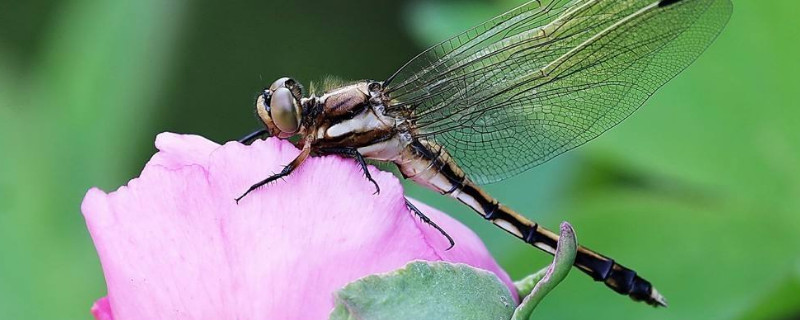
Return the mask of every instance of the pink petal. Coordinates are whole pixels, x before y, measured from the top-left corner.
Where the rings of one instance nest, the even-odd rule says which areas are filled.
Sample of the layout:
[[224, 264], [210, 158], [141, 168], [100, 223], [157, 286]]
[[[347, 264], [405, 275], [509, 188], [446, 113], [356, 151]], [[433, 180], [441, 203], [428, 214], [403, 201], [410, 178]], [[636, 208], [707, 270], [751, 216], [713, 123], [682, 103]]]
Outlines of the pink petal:
[[415, 259], [460, 262], [493, 272], [516, 293], [508, 276], [496, 263], [476, 235], [452, 218], [419, 202], [414, 203], [456, 240], [456, 246], [447, 252], [448, 242], [436, 230], [422, 223], [405, 208], [401, 184], [392, 174], [369, 168], [381, 188], [381, 195], [373, 195], [374, 186], [365, 179], [359, 166], [352, 160], [333, 156], [310, 158], [289, 177], [255, 191], [237, 205], [233, 200], [252, 184], [281, 169], [300, 152], [287, 141], [270, 139], [247, 146], [232, 142], [220, 147], [200, 137], [165, 134], [157, 138], [159, 150], [139, 177], [117, 191], [107, 194], [97, 189], [90, 190], [84, 199], [82, 210], [102, 263], [108, 289], [108, 303], [115, 319], [326, 319], [333, 306], [332, 293], [349, 282], [370, 274], [392, 271]]
[[155, 145], [161, 151], [154, 155], [147, 165], [158, 165], [173, 169], [188, 165], [205, 165], [209, 158], [209, 154], [219, 147], [219, 144], [206, 139], [200, 136], [192, 135], [181, 135], [170, 133], [161, 133], [156, 138]]
[[90, 311], [96, 320], [114, 320], [111, 310], [108, 299], [107, 297], [103, 297], [95, 302]]

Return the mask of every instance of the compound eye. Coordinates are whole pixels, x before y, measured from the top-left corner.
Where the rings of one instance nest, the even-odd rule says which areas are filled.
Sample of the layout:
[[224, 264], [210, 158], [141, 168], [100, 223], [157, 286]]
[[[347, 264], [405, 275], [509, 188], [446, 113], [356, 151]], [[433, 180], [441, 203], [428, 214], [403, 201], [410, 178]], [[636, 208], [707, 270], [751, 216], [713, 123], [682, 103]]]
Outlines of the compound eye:
[[276, 90], [280, 88], [285, 88], [289, 89], [298, 100], [302, 98], [302, 86], [293, 79], [291, 78], [285, 77], [277, 80], [270, 86], [269, 90], [274, 92]]
[[289, 82], [294, 82], [291, 78], [285, 77], [284, 77], [275, 81], [269, 88], [269, 90], [273, 92], [278, 89], [281, 88], [286, 88], [286, 83]]
[[272, 96], [270, 100], [270, 109], [271, 117], [275, 125], [279, 129], [284, 133], [295, 133], [299, 130], [301, 113], [299, 105], [297, 101], [290, 90], [286, 88], [277, 88], [272, 92]]
[[270, 90], [264, 89], [266, 90], [263, 90], [259, 98], [259, 103], [263, 103], [264, 104], [264, 108], [268, 111], [270, 107], [269, 104], [270, 101], [272, 96], [272, 92]]

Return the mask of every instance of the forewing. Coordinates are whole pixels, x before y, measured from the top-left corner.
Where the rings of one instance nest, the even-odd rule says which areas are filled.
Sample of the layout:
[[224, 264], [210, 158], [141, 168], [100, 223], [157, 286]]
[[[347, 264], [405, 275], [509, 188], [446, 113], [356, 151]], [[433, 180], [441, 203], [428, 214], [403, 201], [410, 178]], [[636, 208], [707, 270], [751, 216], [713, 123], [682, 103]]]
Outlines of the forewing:
[[666, 0], [662, 1], [624, 0], [553, 0], [530, 2], [423, 52], [398, 71], [387, 83], [386, 92], [394, 100], [388, 110], [413, 110], [412, 118], [418, 129], [418, 136], [432, 140], [445, 147], [462, 168], [477, 183], [495, 182], [522, 172], [589, 141], [619, 123], [637, 109], [659, 88], [695, 60], [714, 39], [728, 21], [732, 8], [731, 0]]

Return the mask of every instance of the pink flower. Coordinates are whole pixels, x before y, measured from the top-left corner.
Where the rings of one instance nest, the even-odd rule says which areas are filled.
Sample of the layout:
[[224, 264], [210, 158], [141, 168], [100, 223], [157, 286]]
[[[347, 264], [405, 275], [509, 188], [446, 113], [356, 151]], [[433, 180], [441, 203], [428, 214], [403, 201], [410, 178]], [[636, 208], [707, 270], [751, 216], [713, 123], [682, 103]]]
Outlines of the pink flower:
[[326, 319], [333, 307], [333, 293], [348, 283], [370, 274], [392, 271], [413, 260], [460, 262], [495, 273], [509, 288], [516, 299], [516, 292], [508, 276], [492, 258], [476, 235], [452, 218], [421, 203], [414, 204], [455, 238], [456, 246], [447, 252], [448, 242], [438, 231], [421, 222], [405, 208], [401, 185], [393, 175], [370, 168], [372, 175], [381, 187], [381, 195], [373, 195], [374, 186], [364, 178], [360, 168], [353, 160], [333, 156], [310, 158], [289, 177], [255, 191], [237, 205], [233, 199], [255, 182], [280, 169], [300, 152], [287, 141], [269, 139], [246, 146], [233, 142], [220, 146], [199, 136], [167, 134], [157, 136], [156, 145], [159, 151], [145, 167], [140, 176], [109, 195], [97, 189], [88, 190], [81, 208], [101, 260], [109, 296], [99, 300], [91, 310], [96, 319]]

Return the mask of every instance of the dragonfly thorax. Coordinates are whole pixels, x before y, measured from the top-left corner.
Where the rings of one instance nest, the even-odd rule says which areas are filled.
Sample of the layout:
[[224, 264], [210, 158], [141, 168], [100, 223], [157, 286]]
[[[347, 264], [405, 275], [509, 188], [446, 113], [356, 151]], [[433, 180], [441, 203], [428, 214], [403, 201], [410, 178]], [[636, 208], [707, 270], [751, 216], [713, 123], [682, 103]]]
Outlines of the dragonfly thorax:
[[[316, 127], [320, 139], [332, 141], [346, 140], [353, 142], [360, 140], [360, 137], [373, 136], [373, 139], [386, 140], [378, 138], [383, 135], [393, 134], [399, 119], [386, 114], [382, 101], [379, 97], [380, 92], [374, 88], [375, 82], [363, 81], [330, 91], [318, 99], [322, 111]], [[353, 147], [361, 147], [357, 142]]]

